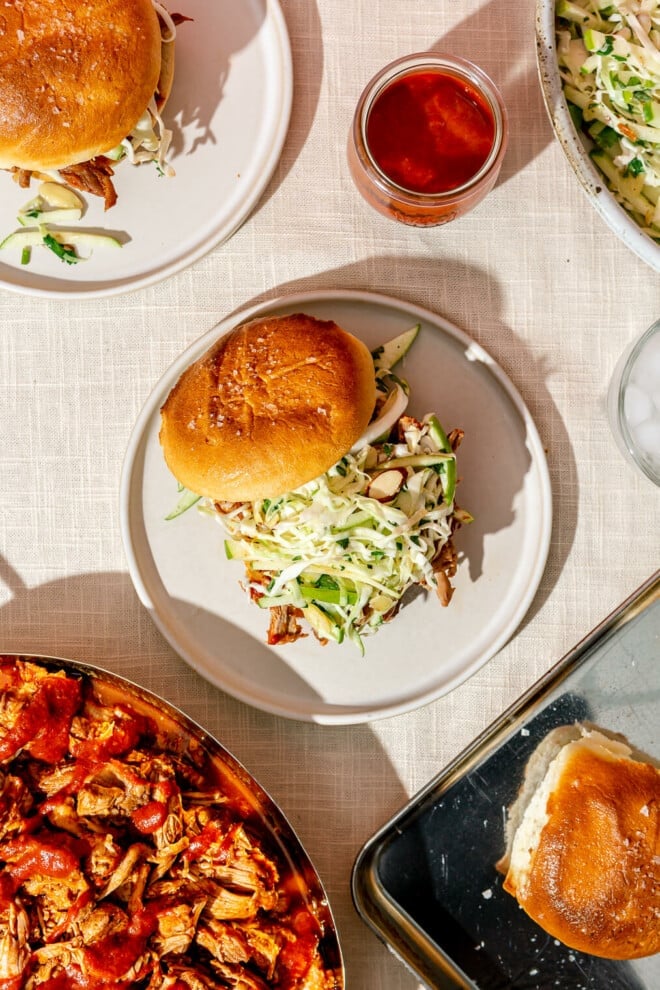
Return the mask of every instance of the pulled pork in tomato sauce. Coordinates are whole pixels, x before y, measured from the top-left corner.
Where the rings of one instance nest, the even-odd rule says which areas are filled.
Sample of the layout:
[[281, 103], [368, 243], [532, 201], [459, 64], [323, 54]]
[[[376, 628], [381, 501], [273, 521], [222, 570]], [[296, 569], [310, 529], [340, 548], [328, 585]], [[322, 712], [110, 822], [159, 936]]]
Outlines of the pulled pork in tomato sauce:
[[215, 769], [206, 750], [194, 738], [164, 732], [154, 719], [128, 705], [100, 697], [93, 681], [33, 662], [0, 656], [0, 990], [119, 990], [129, 986], [145, 990], [342, 990], [341, 971], [323, 959], [324, 923], [320, 907], [280, 855], [244, 791]]

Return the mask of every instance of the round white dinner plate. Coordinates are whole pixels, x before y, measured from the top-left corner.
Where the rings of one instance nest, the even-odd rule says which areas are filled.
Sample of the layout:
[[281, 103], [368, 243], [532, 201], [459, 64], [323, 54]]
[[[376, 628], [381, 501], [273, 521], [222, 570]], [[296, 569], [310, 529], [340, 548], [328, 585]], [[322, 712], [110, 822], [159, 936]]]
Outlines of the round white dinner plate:
[[[22, 267], [19, 249], [4, 249], [0, 254], [0, 286], [26, 294], [63, 298], [110, 296], [156, 283], [196, 261], [216, 245], [228, 239], [247, 218], [259, 200], [279, 160], [289, 124], [293, 87], [291, 53], [285, 21], [277, 0], [178, 0], [176, 10], [192, 19], [177, 28], [175, 78], [172, 93], [162, 115], [174, 135], [168, 159], [177, 174], [169, 179], [159, 175], [154, 165], [132, 166], [125, 161], [116, 167], [114, 182], [119, 202], [106, 213], [99, 197], [84, 195], [88, 210], [75, 227], [116, 234], [123, 243], [123, 248], [98, 248], [84, 263], [68, 266], [46, 248], [33, 248], [30, 264]], [[38, 183], [33, 181], [30, 189], [20, 189], [7, 173], [0, 172], [0, 240], [17, 228], [17, 210], [37, 193]]]
[[[426, 309], [372, 293], [336, 290], [291, 295], [231, 316], [190, 346], [163, 376], [143, 408], [130, 439], [121, 480], [121, 527], [130, 573], [138, 595], [166, 639], [189, 664], [212, 683], [245, 703], [278, 715], [329, 724], [358, 723], [409, 711], [439, 697], [469, 677], [503, 646], [519, 625], [539, 584], [549, 549], [552, 508], [547, 464], [537, 430], [518, 392], [491, 357], [462, 331]], [[436, 412], [447, 431], [460, 426], [466, 434], [458, 453], [458, 503], [474, 515], [475, 521], [458, 532], [454, 541], [461, 557], [451, 604], [443, 609], [434, 594], [418, 595], [375, 635], [365, 639], [366, 655], [362, 658], [351, 643], [321, 645], [313, 636], [276, 648], [265, 644], [269, 617], [251, 603], [241, 588], [243, 565], [225, 558], [222, 526], [194, 508], [173, 520], [164, 519], [178, 502], [177, 484], [164, 463], [159, 443], [160, 407], [183, 370], [230, 328], [256, 315], [299, 311], [333, 320], [374, 347], [419, 322], [422, 331], [397, 370], [411, 385], [410, 413]]]

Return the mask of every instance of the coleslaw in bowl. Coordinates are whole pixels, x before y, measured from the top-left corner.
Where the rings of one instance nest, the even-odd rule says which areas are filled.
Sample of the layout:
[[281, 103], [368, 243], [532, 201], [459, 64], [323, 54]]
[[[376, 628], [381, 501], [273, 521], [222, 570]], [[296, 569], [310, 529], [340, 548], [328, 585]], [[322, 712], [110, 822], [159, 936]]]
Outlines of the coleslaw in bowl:
[[616, 235], [654, 270], [660, 269], [660, 4], [655, 0], [537, 0], [536, 32], [539, 75], [546, 106], [555, 134], [591, 202]]

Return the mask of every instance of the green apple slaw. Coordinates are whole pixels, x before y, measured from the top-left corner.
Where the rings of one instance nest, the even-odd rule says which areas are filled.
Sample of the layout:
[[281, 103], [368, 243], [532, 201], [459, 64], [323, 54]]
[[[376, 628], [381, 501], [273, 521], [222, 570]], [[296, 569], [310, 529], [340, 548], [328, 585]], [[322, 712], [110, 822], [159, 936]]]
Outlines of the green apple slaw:
[[660, 0], [560, 0], [557, 4], [557, 55], [563, 90], [576, 126], [584, 131], [595, 144], [590, 157], [605, 177], [614, 196], [649, 236], [660, 240]]
[[[420, 421], [404, 416], [397, 422], [400, 439], [367, 445], [347, 455], [322, 476], [276, 499], [225, 505], [217, 503], [212, 507], [229, 535], [225, 543], [227, 557], [241, 559], [247, 568], [249, 593], [261, 608], [291, 607], [298, 610], [319, 637], [340, 643], [347, 637], [363, 652], [362, 636], [373, 632], [396, 613], [404, 593], [415, 584], [444, 593], [448, 586], [441, 581], [439, 563], [455, 565], [451, 554], [443, 561], [440, 551], [449, 545], [457, 522], [469, 518], [454, 506], [455, 454], [435, 415]], [[290, 624], [292, 614], [275, 613], [269, 640], [297, 638], [297, 623]]]
[[268, 641], [271, 645], [294, 641], [304, 634], [299, 619], [304, 619], [321, 642], [351, 640], [364, 654], [363, 637], [373, 633], [396, 614], [407, 591], [416, 586], [436, 593], [442, 604], [448, 604], [452, 594], [451, 581], [458, 561], [451, 539], [456, 529], [472, 517], [456, 505], [456, 451], [463, 433], [457, 429], [447, 435], [434, 413], [419, 420], [404, 413], [408, 397], [408, 384], [393, 374], [391, 365], [408, 351], [420, 328], [416, 326], [373, 353], [379, 399], [374, 418], [360, 441], [323, 475], [279, 497], [248, 502], [213, 502], [183, 490], [179, 503], [168, 518], [175, 518], [198, 501], [200, 509], [221, 523], [226, 533], [225, 548], [227, 558], [243, 562], [246, 572], [246, 590], [257, 606], [271, 611]]

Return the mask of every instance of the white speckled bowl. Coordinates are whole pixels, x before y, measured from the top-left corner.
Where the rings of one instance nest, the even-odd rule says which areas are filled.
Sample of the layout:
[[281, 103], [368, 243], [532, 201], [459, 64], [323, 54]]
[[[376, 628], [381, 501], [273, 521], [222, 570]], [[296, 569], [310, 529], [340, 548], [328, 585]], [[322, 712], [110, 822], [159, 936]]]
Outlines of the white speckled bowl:
[[588, 153], [588, 139], [577, 131], [571, 119], [563, 92], [557, 64], [555, 36], [555, 0], [536, 0], [536, 38], [538, 71], [546, 107], [556, 136], [568, 160], [588, 197], [603, 219], [624, 244], [656, 271], [660, 271], [660, 245], [646, 234], [616, 200], [608, 189], [604, 178], [592, 163]]

